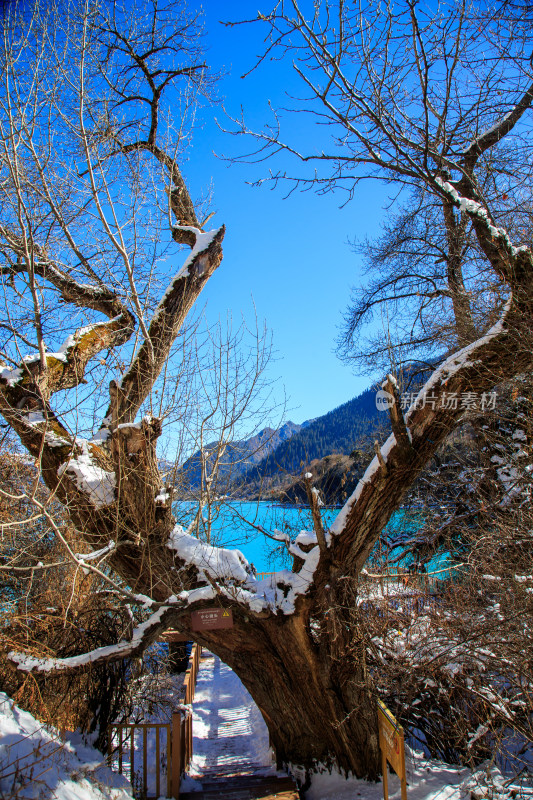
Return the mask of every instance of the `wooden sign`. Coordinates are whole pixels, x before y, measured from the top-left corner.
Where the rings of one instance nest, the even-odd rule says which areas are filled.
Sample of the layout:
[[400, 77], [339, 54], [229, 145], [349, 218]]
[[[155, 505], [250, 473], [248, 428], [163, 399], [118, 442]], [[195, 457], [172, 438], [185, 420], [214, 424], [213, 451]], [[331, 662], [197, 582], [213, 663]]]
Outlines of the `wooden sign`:
[[406, 778], [404, 736], [403, 729], [389, 710], [382, 702], [378, 700], [378, 718], [379, 740], [382, 756], [383, 789], [384, 800], [388, 800], [388, 772], [387, 761], [401, 779], [401, 800], [406, 800]]
[[214, 607], [191, 612], [191, 626], [193, 631], [210, 630], [224, 629], [233, 627], [233, 621], [231, 609], [225, 609], [218, 607]]

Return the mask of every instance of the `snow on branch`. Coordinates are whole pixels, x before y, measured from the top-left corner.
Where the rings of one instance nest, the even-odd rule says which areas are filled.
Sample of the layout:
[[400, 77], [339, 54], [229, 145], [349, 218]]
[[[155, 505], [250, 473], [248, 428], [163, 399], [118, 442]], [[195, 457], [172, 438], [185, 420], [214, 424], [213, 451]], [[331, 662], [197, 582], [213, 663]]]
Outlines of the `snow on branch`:
[[[304, 563], [297, 573], [286, 569], [273, 573], [263, 580], [256, 579], [248, 562], [240, 551], [216, 547], [205, 543], [188, 533], [178, 523], [172, 532], [167, 547], [175, 552], [178, 558], [184, 561], [186, 565], [194, 565], [198, 571], [199, 578], [207, 578], [208, 584], [180, 593], [179, 599], [189, 604], [210, 600], [219, 595], [246, 606], [250, 611], [257, 613], [269, 611], [275, 614], [279, 612], [289, 615], [294, 613], [297, 598], [306, 594], [313, 582], [320, 555], [315, 532], [303, 531], [296, 539], [294, 545], [290, 545], [290, 553], [296, 556]], [[300, 546], [313, 546], [309, 552], [300, 549]]]
[[161, 313], [165, 311], [169, 298], [174, 290], [177, 282], [182, 279], [190, 276], [190, 270], [194, 263], [194, 267], [200, 276], [201, 276], [205, 267], [204, 260], [197, 257], [208, 251], [216, 236], [220, 234], [223, 228], [214, 229], [205, 233], [192, 226], [176, 226], [173, 231], [182, 231], [190, 233], [194, 236], [194, 244], [187, 258], [181, 267], [172, 279], [155, 312], [152, 322], [156, 321]]
[[31, 388], [32, 384], [39, 382], [43, 388], [43, 381], [48, 396], [58, 391], [75, 387], [82, 382], [85, 368], [89, 360], [102, 350], [111, 348], [127, 341], [133, 330], [133, 316], [128, 312], [116, 316], [109, 320], [85, 326], [70, 334], [56, 352], [46, 352], [44, 378], [42, 373], [41, 355], [37, 353], [24, 356], [16, 368], [3, 368], [0, 372], [0, 383], [12, 388], [18, 386]]
[[225, 232], [225, 226], [205, 233], [192, 226], [182, 226], [183, 230], [194, 237], [194, 245], [183, 265], [171, 281], [149, 325], [147, 338], [141, 344], [130, 367], [118, 385], [116, 397], [111, 399], [111, 404], [106, 416], [119, 423], [132, 422], [142, 403], [150, 391], [168, 357], [173, 343], [185, 319], [208, 279], [222, 261], [222, 250], [221, 245]]
[[74, 481], [76, 485], [88, 498], [90, 502], [96, 509], [108, 506], [115, 502], [116, 477], [114, 472], [105, 470], [97, 464], [89, 451], [89, 443], [84, 440], [77, 440], [77, 444], [81, 446], [81, 451], [76, 456], [61, 464], [57, 471], [59, 477], [65, 474]]
[[[459, 405], [451, 407], [438, 402], [443, 389], [456, 393], [464, 385], [483, 391], [507, 376], [510, 370], [516, 369], [515, 362], [509, 364], [508, 351], [512, 344], [516, 323], [522, 317], [519, 303], [511, 293], [499, 319], [483, 336], [449, 357], [428, 379], [404, 418], [405, 430], [409, 432], [409, 448], [404, 447], [393, 432], [371, 462], [352, 494], [330, 527], [330, 534], [333, 538], [330, 544], [335, 556], [342, 558], [344, 563], [355, 562], [356, 569], [361, 568], [377, 537], [396, 507], [394, 500], [396, 496], [401, 498], [418, 474], [420, 467], [452, 428], [463, 412]], [[387, 474], [383, 474], [382, 464], [387, 465]], [[524, 352], [524, 358], [530, 358], [530, 350]], [[429, 396], [432, 402], [425, 403]]]
[[463, 368], [474, 365], [476, 361], [476, 355], [479, 350], [505, 331], [505, 322], [511, 307], [514, 296], [510, 295], [498, 320], [483, 336], [455, 353], [445, 360], [439, 368], [435, 370], [421, 389], [406, 415], [407, 421], [411, 418], [419, 402], [440, 384], [442, 385]]
[[12, 651], [8, 653], [8, 659], [21, 671], [28, 673], [39, 673], [54, 674], [81, 669], [105, 662], [113, 661], [128, 657], [133, 657], [143, 652], [157, 637], [166, 626], [169, 618], [176, 610], [171, 604], [175, 604], [177, 600], [176, 596], [171, 596], [164, 605], [152, 614], [149, 618], [134, 629], [130, 641], [122, 641], [116, 644], [98, 648], [82, 655], [60, 658], [39, 658]]
[[251, 571], [249, 564], [242, 553], [238, 550], [231, 550], [212, 546], [201, 541], [194, 536], [186, 532], [181, 525], [177, 524], [171, 532], [167, 547], [175, 552], [179, 558], [189, 564], [193, 564], [197, 569], [205, 572], [214, 580], [226, 580], [240, 582], [246, 581]]
[[482, 223], [490, 234], [492, 238], [502, 243], [510, 255], [515, 257], [521, 252], [526, 252], [530, 249], [525, 245], [517, 248], [513, 245], [505, 229], [496, 226], [491, 219], [485, 207], [477, 201], [463, 197], [450, 182], [442, 180], [438, 175], [435, 179], [438, 186], [444, 191], [446, 195], [452, 199], [457, 207]]

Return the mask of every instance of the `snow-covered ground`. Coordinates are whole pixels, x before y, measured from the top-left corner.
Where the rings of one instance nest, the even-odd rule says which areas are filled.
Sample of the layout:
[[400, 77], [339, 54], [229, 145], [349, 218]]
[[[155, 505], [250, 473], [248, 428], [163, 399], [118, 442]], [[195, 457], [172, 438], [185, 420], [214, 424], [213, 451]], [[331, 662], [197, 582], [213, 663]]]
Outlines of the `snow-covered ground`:
[[[20, 798], [31, 800], [132, 800], [131, 788], [126, 780], [108, 769], [101, 754], [87, 745], [76, 734], [69, 734], [67, 742], [62, 742], [55, 731], [47, 728], [19, 708], [5, 695], [0, 693], [0, 797], [5, 800]], [[236, 675], [214, 655], [208, 654], [202, 659], [194, 705], [194, 757], [189, 775], [182, 782], [182, 790], [201, 791], [201, 775], [238, 774], [259, 770], [265, 774], [274, 773], [266, 726], [258, 709]], [[408, 800], [533, 800], [533, 789], [524, 782], [504, 778], [494, 765], [484, 764], [475, 771], [429, 760], [421, 753], [406, 748], [408, 783]], [[370, 784], [324, 771], [315, 776], [306, 800], [382, 800], [382, 783]], [[400, 800], [400, 781], [391, 774], [389, 782], [390, 800]]]
[[[232, 670], [215, 656], [207, 654], [202, 661], [194, 704], [193, 730], [194, 738], [194, 756], [189, 776], [182, 783], [183, 790], [192, 791], [201, 789], [200, 775], [207, 773], [241, 773], [257, 767], [266, 773], [274, 771], [266, 726], [260, 712], [247, 691]], [[456, 767], [430, 760], [421, 753], [406, 747], [406, 759], [408, 778], [407, 800], [512, 800], [516, 798], [533, 798], [533, 791], [530, 786], [507, 780], [495, 766], [487, 764], [477, 769], [474, 774], [466, 768]], [[382, 784], [355, 780], [325, 771], [315, 776], [306, 800], [381, 800], [383, 796]], [[394, 774], [389, 776], [389, 795], [392, 800], [401, 800], [400, 781]]]
[[84, 744], [80, 736], [70, 733], [68, 741], [64, 742], [59, 738], [56, 731], [47, 728], [30, 714], [22, 710], [4, 694], [0, 692], [0, 795], [3, 800], [14, 798], [29, 798], [36, 800], [52, 798], [59, 800], [132, 800], [131, 789], [127, 781], [107, 768], [100, 752]]
[[193, 709], [193, 758], [189, 772], [182, 782], [182, 790], [195, 791], [201, 789], [200, 775], [234, 772], [240, 774], [253, 771], [265, 774], [276, 774], [272, 759], [267, 728], [260, 712], [240, 680], [231, 669], [212, 654], [204, 652], [198, 676]]
[[[448, 765], [425, 758], [422, 752], [413, 751], [406, 747], [407, 786], [407, 800], [513, 800], [513, 798], [533, 798], [533, 789], [519, 782], [508, 781], [494, 765], [486, 764], [481, 766], [473, 773], [469, 769]], [[347, 779], [342, 776], [325, 771], [315, 776], [310, 790], [306, 796], [307, 800], [383, 800], [383, 789], [381, 783], [372, 784], [354, 779]], [[393, 800], [400, 800], [401, 796], [400, 780], [393, 774], [389, 774], [389, 797]]]

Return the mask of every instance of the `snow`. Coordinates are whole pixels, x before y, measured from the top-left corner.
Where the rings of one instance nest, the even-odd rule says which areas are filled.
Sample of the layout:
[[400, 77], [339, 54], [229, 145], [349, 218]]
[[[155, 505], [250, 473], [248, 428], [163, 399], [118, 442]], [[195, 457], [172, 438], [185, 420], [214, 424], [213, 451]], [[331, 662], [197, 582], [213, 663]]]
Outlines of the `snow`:
[[[286, 569], [273, 573], [264, 580], [258, 580], [253, 576], [251, 567], [240, 551], [215, 547], [205, 543], [188, 533], [178, 523], [171, 534], [167, 546], [175, 552], [180, 559], [197, 567], [200, 580], [207, 575], [218, 584], [216, 589], [210, 584], [179, 593], [179, 599], [189, 604], [213, 599], [218, 594], [248, 606], [253, 613], [269, 610], [276, 614], [280, 612], [289, 615], [293, 613], [298, 596], [305, 594], [311, 586], [320, 555], [319, 548], [315, 546], [308, 554], [295, 545], [289, 545], [290, 552], [303, 560], [304, 563], [298, 574]], [[302, 541], [316, 542], [316, 535], [303, 532]]]
[[201, 776], [207, 773], [226, 772], [248, 772], [255, 769], [261, 774], [277, 774], [273, 767], [267, 727], [258, 708], [236, 674], [216, 656], [204, 651], [199, 672], [193, 707], [193, 755], [188, 779], [182, 782], [182, 791], [199, 791], [201, 787]]
[[[56, 352], [50, 352], [46, 351], [46, 359], [54, 359], [66, 363], [68, 362], [68, 351], [77, 344], [82, 337], [89, 332], [100, 327], [106, 327], [120, 319], [121, 315], [114, 317], [114, 318], [82, 327], [67, 337]], [[0, 372], [0, 381], [4, 381], [10, 386], [14, 386], [26, 373], [24, 367], [10, 368], [5, 367]], [[41, 357], [39, 353], [35, 353], [22, 356], [22, 364], [29, 365], [40, 361]], [[84, 287], [89, 288], [94, 292], [101, 291], [96, 287]]]
[[[79, 735], [69, 733], [64, 743], [54, 729], [45, 727], [27, 712], [19, 708], [4, 694], [0, 692], [0, 795], [5, 798], [71, 800], [132, 800], [129, 782], [106, 767], [102, 754], [85, 744]], [[266, 726], [260, 711], [235, 673], [216, 656], [204, 651], [199, 672], [193, 709], [193, 756], [189, 773], [182, 781], [181, 791], [202, 791], [202, 776], [212, 779], [215, 775], [250, 774], [276, 775]], [[433, 760], [406, 745], [407, 794], [410, 800], [459, 800], [485, 798], [493, 800], [532, 800], [533, 788], [521, 777], [516, 780], [501, 773], [491, 760], [481, 764], [474, 770]], [[382, 800], [382, 782], [372, 783], [342, 775], [337, 771], [318, 766], [306, 795], [307, 800]], [[400, 781], [395, 774], [389, 774], [389, 796], [391, 800], [401, 800]], [[471, 744], [486, 732], [483, 724], [469, 734]], [[303, 778], [303, 772], [294, 766], [293, 776]], [[171, 686], [171, 700], [179, 699]], [[498, 700], [489, 689], [491, 703]], [[149, 714], [141, 714], [144, 719], [157, 718]]]
[[42, 411], [31, 411], [22, 418], [28, 426], [33, 427], [44, 424], [44, 429], [40, 432], [44, 433], [44, 437], [47, 444], [52, 447], [70, 445], [72, 443], [67, 439], [56, 434], [49, 426], [49, 420], [47, 420]]
[[391, 385], [394, 387], [398, 388], [398, 384], [396, 379], [390, 372], [387, 376], [387, 377], [383, 383], [382, 382], [381, 388], [385, 390], [387, 386], [387, 384]]
[[175, 551], [179, 558], [188, 563], [192, 563], [199, 569], [206, 571], [215, 579], [228, 579], [244, 582], [248, 577], [249, 571], [245, 568], [249, 565], [243, 554], [238, 550], [232, 550], [215, 547], [203, 542], [186, 532], [181, 525], [177, 524], [170, 535], [167, 547]]
[[[155, 321], [163, 309], [166, 301], [168, 297], [173, 290], [176, 282], [182, 278], [186, 278], [189, 274], [189, 268], [200, 253], [201, 254], [207, 250], [221, 229], [214, 229], [204, 233], [192, 226], [175, 226], [180, 230], [192, 231], [196, 237], [195, 244], [184, 263], [171, 281], [156, 310], [153, 319]], [[197, 267], [198, 275], [202, 274], [204, 266], [200, 258]]]
[[[533, 797], [533, 788], [521, 782], [506, 778], [493, 763], [487, 762], [480, 765], [474, 772], [457, 765], [450, 765], [427, 758], [422, 752], [414, 750], [406, 745], [407, 797], [411, 800], [465, 800], [465, 798], [488, 798], [505, 800], [516, 797], [523, 799]], [[371, 783], [353, 778], [348, 778], [336, 771], [331, 772], [324, 767], [323, 771], [314, 775], [310, 789], [306, 794], [306, 800], [382, 800], [383, 795], [382, 783]], [[389, 800], [400, 800], [401, 790], [399, 778], [393, 773], [388, 774]], [[479, 736], [483, 735], [480, 729]]]
[[57, 800], [132, 800], [131, 789], [127, 781], [107, 768], [101, 753], [83, 743], [80, 736], [69, 734], [67, 741], [63, 742], [54, 729], [46, 727], [27, 712], [19, 708], [4, 693], [0, 693], [0, 795], [4, 798], [14, 797], [35, 800], [42, 798], [53, 798]]
[[80, 561], [86, 562], [102, 558], [109, 553], [114, 551], [117, 548], [115, 543], [112, 539], [108, 544], [108, 545], [96, 551], [87, 554], [75, 553], [76, 558]]
[[[218, 774], [229, 775], [256, 771], [262, 774], [275, 774], [268, 742], [268, 731], [259, 710], [235, 673], [216, 656], [203, 652], [193, 708], [193, 757], [189, 774], [182, 780], [181, 791], [202, 791], [202, 776], [208, 778]], [[494, 764], [485, 761], [475, 771], [430, 759], [406, 745], [407, 792], [409, 800], [463, 800], [470, 797], [489, 797], [493, 800], [528, 799], [533, 797], [533, 789], [524, 783], [506, 779]], [[347, 778], [337, 771], [318, 766], [312, 778], [311, 787], [306, 794], [306, 800], [381, 800], [383, 796], [382, 782], [372, 783], [351, 777]], [[401, 790], [399, 778], [394, 774], [389, 774], [389, 797], [393, 800], [400, 800]], [[303, 771], [294, 766], [292, 770], [293, 777], [304, 779]]]
[[6, 383], [10, 386], [14, 386], [23, 376], [24, 372], [21, 368], [12, 368], [4, 367], [0, 372], [0, 380]]
[[94, 461], [88, 450], [88, 443], [83, 440], [77, 440], [82, 448], [82, 452], [59, 467], [58, 472], [59, 477], [65, 473], [74, 480], [79, 489], [87, 495], [92, 505], [96, 508], [101, 508], [113, 504], [115, 500], [115, 492], [116, 482], [115, 473], [107, 471], [98, 466]]
[[[361, 495], [364, 488], [371, 480], [374, 474], [379, 470], [380, 466], [377, 454], [367, 468], [363, 476], [359, 481], [352, 495], [350, 496], [330, 527], [329, 531], [331, 535], [339, 535], [343, 531], [346, 524], [347, 518], [352, 508], [356, 503]], [[395, 434], [391, 434], [381, 448], [381, 454], [386, 464], [389, 455], [391, 451], [396, 444]]]
[[266, 606], [276, 613], [280, 611], [284, 614], [291, 615], [295, 610], [296, 602], [298, 597], [306, 593], [313, 581], [315, 572], [320, 558], [320, 552], [317, 545], [308, 553], [299, 550], [298, 556], [304, 560], [304, 564], [298, 573], [294, 573], [289, 570], [280, 570], [262, 581], [253, 581], [257, 588], [258, 595], [262, 589]]
[[426, 383], [420, 390], [414, 402], [407, 413], [406, 418], [409, 418], [422, 400], [425, 395], [429, 394], [434, 387], [445, 382], [462, 368], [473, 365], [476, 361], [475, 356], [477, 350], [503, 331], [505, 319], [510, 309], [513, 299], [511, 294], [506, 303], [504, 309], [500, 318], [489, 330], [485, 335], [452, 355], [432, 374]]
[[[162, 616], [168, 609], [168, 605], [163, 605], [144, 622], [134, 628], [130, 642], [124, 640], [114, 645], [100, 647], [81, 655], [64, 658], [38, 658], [12, 651], [8, 653], [8, 659], [15, 664], [19, 670], [26, 672], [34, 672], [44, 673], [53, 671], [57, 672], [84, 667], [100, 659], [123, 657], [130, 655], [142, 642], [146, 634], [153, 628], [159, 626]], [[171, 604], [176, 602], [176, 597], [170, 596], [167, 602]]]
[[48, 352], [46, 356], [50, 355], [60, 360], [67, 360], [65, 357], [69, 349], [76, 345], [83, 336], [90, 332], [99, 328], [106, 328], [111, 324], [117, 322], [122, 317], [122, 313], [112, 318], [107, 320], [81, 327], [73, 334], [69, 335], [59, 348], [58, 352], [49, 354]]
[[513, 257], [520, 252], [528, 251], [529, 247], [523, 246], [518, 248], [514, 247], [505, 229], [497, 227], [493, 224], [485, 207], [480, 203], [476, 201], [462, 197], [450, 183], [437, 177], [436, 182], [444, 192], [446, 192], [458, 205], [461, 211], [465, 211], [472, 216], [474, 216], [483, 221], [493, 237], [504, 242]]
[[110, 435], [110, 430], [106, 427], [102, 427], [94, 434], [90, 440], [90, 442], [96, 444], [107, 441]]
[[301, 531], [296, 537], [295, 544], [301, 546], [306, 546], [310, 545], [317, 544], [317, 539], [316, 532], [312, 531]]

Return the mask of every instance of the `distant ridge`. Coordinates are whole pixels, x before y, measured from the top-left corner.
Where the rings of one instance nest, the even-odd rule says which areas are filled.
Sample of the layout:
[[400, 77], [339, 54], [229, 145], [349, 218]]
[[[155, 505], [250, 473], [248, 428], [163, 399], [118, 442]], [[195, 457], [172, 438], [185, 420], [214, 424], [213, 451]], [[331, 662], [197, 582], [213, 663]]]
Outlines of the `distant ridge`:
[[[273, 488], [281, 482], [286, 484], [289, 476], [299, 476], [304, 466], [328, 456], [352, 456], [357, 463], [362, 450], [373, 444], [374, 438], [385, 439], [390, 431], [389, 415], [376, 408], [376, 390], [381, 386], [379, 382], [326, 414], [299, 424], [290, 421], [278, 429], [266, 428], [247, 440], [230, 443], [226, 448], [219, 471], [218, 485], [228, 491], [244, 496], [261, 496], [268, 483]], [[198, 450], [181, 468], [181, 481], [185, 491], [196, 488], [200, 484], [201, 472], [201, 458]], [[430, 369], [408, 364], [403, 366], [400, 376], [400, 384], [413, 390], [422, 383]], [[215, 451], [217, 446], [216, 441], [206, 446], [205, 451]], [[335, 469], [337, 473], [341, 462], [337, 459]]]
[[[248, 439], [229, 443], [221, 459], [218, 478], [222, 482], [231, 482], [241, 478], [248, 471], [284, 442], [300, 431], [308, 422], [301, 425], [289, 421], [278, 429], [267, 427]], [[180, 470], [181, 481], [189, 488], [193, 489], [200, 484], [202, 465], [201, 453], [199, 449], [183, 464]], [[208, 471], [213, 462], [217, 448], [217, 442], [211, 442], [203, 449], [207, 454]]]
[[360, 439], [369, 436], [381, 422], [388, 424], [388, 415], [378, 412], [375, 402], [375, 388], [369, 388], [359, 395], [326, 414], [311, 421], [288, 439], [282, 442], [265, 457], [246, 471], [243, 480], [255, 481], [259, 478], [270, 477], [282, 470], [294, 475], [301, 471], [302, 465], [335, 453], [349, 455], [357, 446]]

